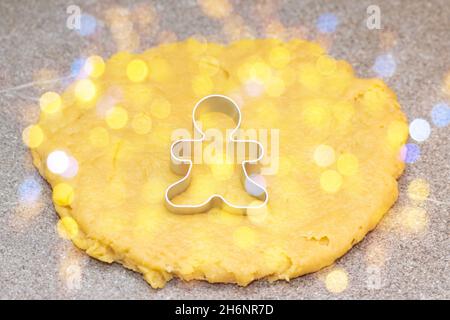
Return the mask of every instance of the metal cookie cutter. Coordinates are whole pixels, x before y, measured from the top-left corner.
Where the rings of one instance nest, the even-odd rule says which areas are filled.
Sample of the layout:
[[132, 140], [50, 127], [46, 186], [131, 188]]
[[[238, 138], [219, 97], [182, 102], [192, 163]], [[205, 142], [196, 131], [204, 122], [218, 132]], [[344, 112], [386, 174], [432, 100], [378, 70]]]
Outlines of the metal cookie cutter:
[[[170, 185], [165, 192], [165, 204], [170, 211], [177, 214], [193, 214], [206, 212], [213, 207], [218, 207], [233, 213], [246, 214], [247, 209], [255, 209], [263, 207], [268, 203], [268, 193], [264, 186], [251, 179], [250, 175], [255, 172], [254, 165], [264, 157], [264, 148], [262, 144], [255, 140], [241, 140], [236, 138], [235, 135], [241, 124], [241, 112], [237, 104], [230, 98], [223, 95], [214, 94], [203, 97], [195, 106], [192, 115], [194, 130], [200, 135], [200, 139], [182, 139], [173, 142], [170, 149], [171, 155], [171, 167], [172, 171], [179, 175], [183, 175], [183, 178]], [[171, 202], [173, 198], [183, 192], [189, 187], [191, 180], [193, 163], [191, 159], [182, 158], [179, 152], [183, 150], [183, 146], [192, 145], [196, 142], [202, 142], [206, 140], [206, 135], [198, 125], [197, 120], [201, 114], [210, 112], [221, 112], [231, 117], [234, 121], [236, 125], [229, 135], [229, 139], [230, 143], [255, 143], [258, 147], [257, 157], [255, 159], [242, 161], [241, 182], [249, 187], [257, 189], [256, 195], [250, 194], [262, 201], [256, 205], [235, 205], [226, 200], [221, 194], [213, 194], [205, 201], [199, 204], [187, 205], [181, 205]]]

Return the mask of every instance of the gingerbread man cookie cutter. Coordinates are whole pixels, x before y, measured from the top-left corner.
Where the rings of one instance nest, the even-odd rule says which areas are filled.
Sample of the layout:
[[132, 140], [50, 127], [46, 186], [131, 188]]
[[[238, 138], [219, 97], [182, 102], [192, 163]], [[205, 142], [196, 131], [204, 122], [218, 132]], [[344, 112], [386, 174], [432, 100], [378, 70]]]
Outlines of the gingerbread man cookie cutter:
[[[233, 213], [246, 215], [248, 209], [257, 209], [266, 206], [268, 199], [268, 193], [266, 188], [251, 178], [251, 166], [256, 164], [264, 157], [264, 147], [259, 141], [253, 140], [242, 140], [235, 137], [241, 123], [241, 112], [237, 103], [227, 96], [217, 94], [213, 94], [204, 97], [196, 103], [192, 113], [192, 118], [194, 130], [201, 136], [197, 139], [182, 139], [174, 141], [170, 147], [171, 161], [171, 169], [175, 173], [184, 177], [175, 182], [168, 187], [165, 192], [165, 203], [167, 208], [172, 212], [178, 214], [191, 214], [204, 213], [214, 207], [218, 207]], [[202, 113], [219, 112], [229, 116], [235, 121], [235, 127], [231, 132], [229, 136], [230, 142], [241, 143], [254, 143], [258, 145], [257, 157], [251, 160], [243, 160], [241, 164], [241, 180], [247, 193], [260, 200], [256, 205], [242, 205], [236, 205], [225, 199], [222, 195], [215, 193], [210, 196], [207, 200], [198, 204], [177, 204], [172, 201], [176, 196], [184, 192], [189, 186], [191, 181], [193, 164], [192, 160], [183, 158], [177, 154], [182, 144], [191, 144], [206, 141], [206, 136], [197, 122]], [[256, 195], [248, 192], [244, 185], [257, 190]], [[207, 104], [204, 102], [212, 102]]]

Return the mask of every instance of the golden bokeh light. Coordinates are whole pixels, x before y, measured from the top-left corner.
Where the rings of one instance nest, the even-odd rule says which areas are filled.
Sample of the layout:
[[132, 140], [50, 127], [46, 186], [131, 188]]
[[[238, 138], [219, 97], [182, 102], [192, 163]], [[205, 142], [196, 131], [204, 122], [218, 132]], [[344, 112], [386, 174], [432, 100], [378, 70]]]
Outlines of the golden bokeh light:
[[317, 128], [321, 128], [327, 125], [331, 121], [331, 116], [330, 112], [327, 107], [319, 103], [314, 103], [306, 106], [302, 113], [303, 119], [308, 126]]
[[335, 193], [339, 191], [342, 185], [343, 181], [342, 177], [337, 171], [333, 170], [326, 170], [321, 174], [320, 179], [320, 183], [321, 187], [325, 192], [330, 193]]
[[325, 280], [325, 284], [328, 291], [334, 293], [340, 293], [344, 291], [348, 286], [348, 277], [347, 273], [344, 269], [338, 268], [340, 269], [335, 269], [329, 272], [326, 277]]
[[423, 179], [418, 178], [413, 180], [412, 180], [408, 186], [407, 192], [410, 199], [421, 202], [426, 201], [430, 193], [430, 187], [428, 183]]
[[66, 183], [59, 183], [53, 188], [53, 192], [52, 196], [53, 200], [57, 205], [62, 206], [70, 206], [73, 201], [74, 197], [74, 191], [72, 186]]
[[337, 162], [337, 168], [339, 173], [345, 176], [350, 176], [354, 175], [358, 172], [359, 168], [359, 163], [358, 158], [354, 155], [350, 153], [344, 153], [339, 156]]
[[281, 46], [273, 49], [271, 51], [269, 55], [269, 61], [272, 66], [276, 68], [283, 68], [287, 66], [291, 60], [291, 54], [289, 50], [286, 48]]
[[273, 75], [272, 71], [269, 65], [262, 61], [258, 60], [257, 61], [248, 65], [248, 71], [247, 69], [248, 74], [247, 77], [251, 79], [261, 80], [263, 82], [267, 82], [271, 80]]
[[95, 85], [92, 80], [88, 79], [81, 79], [76, 83], [75, 88], [75, 97], [79, 100], [83, 102], [88, 102], [92, 100], [93, 100], [96, 95], [96, 89]]
[[62, 105], [62, 101], [60, 95], [55, 92], [50, 91], [45, 93], [40, 97], [39, 101], [40, 107], [43, 112], [51, 114], [56, 112], [60, 110]]
[[122, 107], [118, 105], [116, 105], [116, 106], [109, 110], [106, 115], [106, 122], [108, 126], [112, 129], [120, 129], [126, 126], [126, 125], [128, 121], [128, 114], [126, 110]]
[[25, 144], [26, 145], [30, 148], [35, 148], [39, 147], [42, 143], [44, 139], [44, 134], [42, 130], [39, 125], [31, 125], [27, 127], [26, 127], [22, 133], [22, 139]]
[[283, 94], [285, 90], [285, 84], [282, 78], [276, 77], [272, 77], [266, 84], [266, 92], [268, 96], [273, 97], [277, 97]]
[[145, 61], [138, 59], [134, 59], [128, 63], [126, 71], [128, 77], [130, 81], [135, 82], [141, 82], [145, 80], [147, 78], [149, 70], [147, 65]]
[[94, 55], [96, 56], [91, 56], [87, 58], [85, 63], [83, 67], [83, 70], [85, 74], [93, 78], [98, 78], [102, 76], [105, 70], [105, 63], [102, 57], [98, 56]]
[[425, 230], [428, 224], [428, 216], [426, 211], [424, 208], [413, 206], [407, 206], [402, 210], [400, 214], [400, 218], [402, 222], [402, 224], [406, 229], [406, 231], [413, 233], [419, 233]]

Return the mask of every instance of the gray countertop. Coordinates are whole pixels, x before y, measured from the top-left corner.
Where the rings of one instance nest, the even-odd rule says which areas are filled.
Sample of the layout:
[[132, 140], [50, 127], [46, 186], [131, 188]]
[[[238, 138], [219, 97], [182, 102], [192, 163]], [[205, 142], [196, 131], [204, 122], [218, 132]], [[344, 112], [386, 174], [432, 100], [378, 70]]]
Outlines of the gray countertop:
[[[265, 298], [280, 299], [337, 299], [450, 298], [449, 249], [450, 177], [450, 127], [446, 122], [445, 107], [441, 103], [450, 103], [450, 8], [448, 0], [290, 1], [231, 1], [234, 13], [223, 19], [214, 19], [205, 14], [195, 0], [146, 2], [123, 1], [1, 0], [0, 5], [0, 247], [0, 299], [66, 298], [71, 299], [133, 298], [137, 299], [212, 298], [237, 299]], [[279, 37], [294, 37], [299, 35], [317, 40], [328, 47], [332, 56], [350, 61], [359, 76], [366, 77], [381, 75], [395, 92], [410, 121], [421, 117], [431, 124], [431, 135], [423, 142], [409, 141], [420, 149], [420, 157], [414, 160], [414, 153], [401, 179], [399, 200], [374, 231], [333, 266], [316, 273], [295, 279], [289, 283], [257, 281], [245, 288], [232, 285], [223, 285], [173, 280], [162, 290], [153, 290], [139, 275], [116, 264], [109, 265], [90, 258], [80, 252], [68, 241], [60, 238], [56, 230], [57, 217], [51, 202], [50, 189], [31, 164], [31, 156], [21, 140], [21, 131], [37, 119], [39, 111], [38, 98], [45, 90], [61, 91], [68, 82], [67, 77], [80, 57], [95, 54], [107, 57], [119, 49], [143, 50], [167, 39], [181, 39], [200, 34], [204, 39], [224, 42], [244, 36], [264, 37], [268, 34]], [[67, 6], [77, 4], [84, 15], [81, 31], [67, 28]], [[381, 30], [370, 30], [366, 25], [368, 5], [378, 5], [381, 11]], [[418, 182], [430, 188], [430, 194], [422, 202], [412, 199], [407, 187]], [[110, 21], [114, 12], [129, 22], [120, 24], [120, 28], [111, 28]], [[338, 274], [338, 289], [332, 279]]]

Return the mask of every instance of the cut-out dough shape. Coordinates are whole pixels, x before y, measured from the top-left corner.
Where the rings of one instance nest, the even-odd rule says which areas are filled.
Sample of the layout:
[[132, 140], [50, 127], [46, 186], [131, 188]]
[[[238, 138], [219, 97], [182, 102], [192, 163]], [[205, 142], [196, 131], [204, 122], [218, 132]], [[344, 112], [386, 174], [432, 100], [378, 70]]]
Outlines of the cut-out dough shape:
[[[171, 168], [176, 174], [185, 176], [183, 178], [170, 185], [165, 192], [165, 199], [166, 205], [170, 211], [179, 214], [191, 214], [205, 212], [214, 207], [222, 208], [230, 212], [235, 213], [245, 214], [248, 210], [263, 208], [267, 204], [268, 198], [268, 194], [266, 189], [255, 181], [250, 178], [249, 171], [256, 172], [256, 168], [250, 168], [258, 163], [264, 156], [264, 148], [262, 144], [255, 140], [249, 140], [237, 139], [236, 135], [241, 123], [241, 113], [237, 104], [230, 98], [225, 95], [215, 95], [209, 95], [201, 99], [195, 106], [192, 113], [193, 125], [194, 129], [201, 137], [197, 139], [183, 139], [175, 141], [171, 146]], [[209, 112], [218, 112], [223, 113], [231, 117], [234, 121], [236, 126], [226, 138], [227, 149], [228, 151], [228, 144], [253, 144], [257, 146], [257, 151], [255, 156], [250, 159], [241, 161], [241, 174], [243, 186], [255, 190], [256, 197], [261, 201], [255, 201], [248, 205], [242, 205], [230, 202], [220, 194], [213, 194], [206, 200], [199, 204], [177, 204], [172, 201], [173, 198], [183, 192], [189, 187], [192, 176], [193, 160], [180, 155], [186, 154], [186, 150], [195, 150], [194, 144], [207, 141], [206, 135], [198, 124], [198, 120], [201, 115]], [[230, 146], [234, 149], [239, 150], [239, 146]], [[250, 147], [243, 150], [255, 150]], [[256, 202], [258, 205], [251, 205]]]

